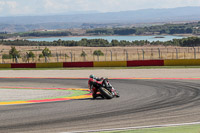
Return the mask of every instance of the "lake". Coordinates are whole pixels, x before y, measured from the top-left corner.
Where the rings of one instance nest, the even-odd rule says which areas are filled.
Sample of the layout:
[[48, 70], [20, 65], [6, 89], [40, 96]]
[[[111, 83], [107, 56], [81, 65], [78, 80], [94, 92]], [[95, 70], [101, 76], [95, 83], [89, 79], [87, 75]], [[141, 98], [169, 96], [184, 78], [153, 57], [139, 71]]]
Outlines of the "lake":
[[59, 40], [59, 39], [64, 40], [68, 40], [79, 41], [84, 38], [89, 39], [104, 39], [109, 41], [110, 42], [115, 39], [116, 40], [120, 41], [123, 40], [130, 41], [143, 40], [147, 40], [151, 42], [156, 41], [167, 41], [175, 39], [180, 39], [184, 37], [178, 36], [172, 36], [168, 35], [166, 36], [84, 36], [76, 37], [78, 36], [74, 37], [56, 37], [44, 38], [40, 38], [28, 39], [26, 40], [35, 41], [46, 41], [51, 42]]

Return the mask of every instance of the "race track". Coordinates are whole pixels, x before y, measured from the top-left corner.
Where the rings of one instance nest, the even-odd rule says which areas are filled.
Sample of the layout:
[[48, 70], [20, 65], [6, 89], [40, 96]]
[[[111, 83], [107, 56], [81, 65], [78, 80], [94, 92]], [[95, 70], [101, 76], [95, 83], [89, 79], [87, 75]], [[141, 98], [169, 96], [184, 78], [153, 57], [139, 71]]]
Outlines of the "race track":
[[[93, 100], [89, 98], [81, 100], [76, 100], [57, 102], [53, 102], [32, 104], [12, 105], [0, 106], [0, 133], [25, 132], [59, 132], [82, 131], [102, 129], [117, 128], [139, 126], [182, 123], [193, 122], [200, 122], [200, 80], [183, 80], [145, 79], [119, 80], [115, 80], [109, 80], [120, 93], [122, 97], [109, 100], [103, 100], [101, 99]], [[82, 88], [87, 88], [87, 80], [65, 79], [4, 79], [0, 79], [0, 86], [32, 87]]]

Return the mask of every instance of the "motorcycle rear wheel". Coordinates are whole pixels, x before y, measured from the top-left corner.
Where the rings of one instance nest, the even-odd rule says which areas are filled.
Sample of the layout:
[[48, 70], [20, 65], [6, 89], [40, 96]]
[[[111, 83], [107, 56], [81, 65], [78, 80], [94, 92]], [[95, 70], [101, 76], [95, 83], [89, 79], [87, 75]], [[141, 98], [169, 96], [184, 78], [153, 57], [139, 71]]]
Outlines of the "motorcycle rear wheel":
[[102, 95], [107, 99], [112, 99], [113, 97], [113, 95], [110, 91], [103, 87], [100, 87], [99, 90]]
[[93, 99], [96, 99], [97, 95], [96, 94], [92, 94]]

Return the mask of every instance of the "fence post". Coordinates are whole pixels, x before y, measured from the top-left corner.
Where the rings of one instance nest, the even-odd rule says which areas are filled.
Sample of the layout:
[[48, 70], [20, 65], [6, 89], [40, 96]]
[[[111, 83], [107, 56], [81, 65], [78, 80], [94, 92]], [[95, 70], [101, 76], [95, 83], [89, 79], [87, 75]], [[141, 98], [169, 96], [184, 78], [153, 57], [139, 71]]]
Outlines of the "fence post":
[[161, 58], [160, 53], [160, 48], [158, 48], [159, 60]]
[[29, 56], [27, 51], [26, 54], [27, 61], [29, 64]]
[[126, 59], [128, 62], [128, 53], [126, 49]]
[[99, 53], [97, 56], [99, 62]]
[[66, 57], [67, 55], [65, 53], [64, 57], [65, 55], [65, 63], [66, 61]]
[[111, 56], [111, 62], [112, 60], [112, 50], [110, 50]]
[[56, 51], [57, 62], [59, 62], [59, 60], [58, 53]]
[[107, 51], [106, 49], [105, 58], [105, 62], [107, 59], [106, 60], [107, 57]]
[[36, 50], [35, 62], [37, 62], [39, 57], [37, 56], [39, 56], [37, 51]]
[[140, 59], [139, 56], [139, 54], [138, 49], [137, 49], [138, 61]]
[[185, 53], [184, 51], [184, 53], [184, 60], [186, 56]]
[[194, 59], [196, 59], [196, 48], [194, 46]]
[[15, 60], [15, 62], [18, 63], [18, 59], [16, 55]]
[[143, 61], [144, 59], [144, 53], [145, 55], [144, 49], [142, 49], [143, 55]]
[[32, 62], [36, 61], [35, 60], [35, 57], [32, 57]]
[[73, 52], [70, 52], [71, 60], [72, 63], [72, 57], [73, 59], [72, 53]]
[[176, 59], [178, 59], [178, 52], [177, 48], [175, 48], [176, 52]]
[[47, 63], [48, 62], [47, 57], [46, 55], [45, 57], [45, 63]]

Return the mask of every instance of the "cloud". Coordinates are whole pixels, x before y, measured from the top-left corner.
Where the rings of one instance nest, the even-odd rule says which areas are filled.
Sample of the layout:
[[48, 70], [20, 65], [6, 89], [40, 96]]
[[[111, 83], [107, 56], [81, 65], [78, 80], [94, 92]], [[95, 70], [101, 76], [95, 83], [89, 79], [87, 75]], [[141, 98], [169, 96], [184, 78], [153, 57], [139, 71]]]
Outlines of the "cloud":
[[11, 14], [15, 12], [17, 6], [17, 2], [15, 1], [10, 1], [2, 0], [4, 1], [0, 1], [0, 15], [7, 14]]
[[7, 1], [6, 4], [10, 7], [8, 8], [15, 9], [17, 6], [17, 2], [13, 1]]

